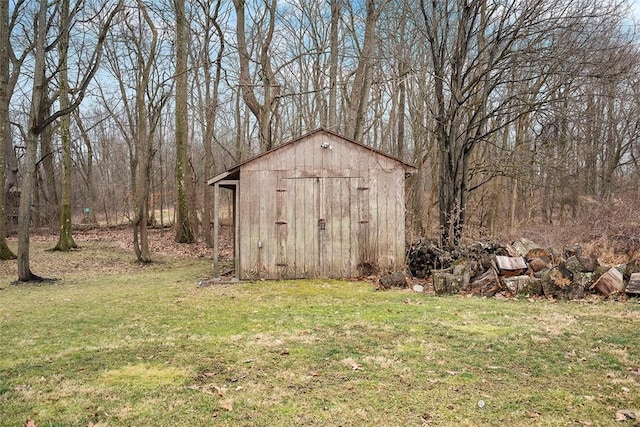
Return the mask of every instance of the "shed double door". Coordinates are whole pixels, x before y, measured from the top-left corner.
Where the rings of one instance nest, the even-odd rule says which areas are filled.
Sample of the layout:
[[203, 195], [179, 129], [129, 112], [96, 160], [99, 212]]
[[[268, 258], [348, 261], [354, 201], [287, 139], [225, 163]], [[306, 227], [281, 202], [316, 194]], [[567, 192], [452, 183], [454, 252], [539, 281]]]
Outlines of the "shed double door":
[[354, 277], [358, 275], [358, 265], [366, 255], [366, 251], [369, 246], [369, 190], [362, 177], [325, 177], [299, 178], [283, 178], [276, 195], [276, 237], [277, 243], [276, 266], [280, 277], [287, 278], [312, 277]]

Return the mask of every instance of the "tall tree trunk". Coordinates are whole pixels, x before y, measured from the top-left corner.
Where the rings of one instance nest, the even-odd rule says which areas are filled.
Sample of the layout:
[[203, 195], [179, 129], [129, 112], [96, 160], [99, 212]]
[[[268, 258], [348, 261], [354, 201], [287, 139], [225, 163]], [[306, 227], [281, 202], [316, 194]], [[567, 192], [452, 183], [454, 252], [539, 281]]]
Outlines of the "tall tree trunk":
[[[11, 133], [8, 104], [9, 100], [9, 61], [5, 59], [0, 62], [0, 260], [14, 259], [16, 256], [8, 247], [6, 239], [7, 231], [6, 226], [7, 222], [6, 209], [8, 190], [6, 169], [7, 171], [7, 155], [11, 138]], [[9, 27], [8, 0], [0, 0], [0, 58], [9, 58]]]
[[405, 152], [405, 119], [406, 97], [406, 84], [405, 80], [408, 69], [407, 63], [403, 58], [400, 62], [399, 77], [400, 80], [398, 90], [399, 91], [398, 98], [397, 127], [397, 135], [396, 154], [398, 158], [403, 159]]
[[271, 0], [267, 10], [269, 17], [265, 36], [261, 42], [259, 63], [261, 82], [261, 88], [263, 92], [263, 102], [259, 101], [254, 90], [254, 85], [251, 78], [249, 61], [250, 57], [248, 50], [245, 25], [245, 0], [233, 0], [236, 12], [236, 31], [240, 70], [239, 83], [245, 103], [256, 119], [258, 124], [261, 151], [267, 151], [273, 148], [274, 140], [272, 132], [273, 109], [277, 106], [279, 94], [279, 84], [276, 79], [271, 64], [271, 60], [269, 51], [275, 28], [275, 23], [277, 0]]
[[338, 88], [338, 81], [339, 41], [338, 37], [339, 33], [339, 27], [342, 4], [342, 0], [331, 0], [330, 45], [329, 72], [329, 91], [328, 114], [328, 128], [334, 131], [338, 130], [337, 108]]
[[[34, 206], [34, 210], [32, 220], [35, 226], [47, 226], [53, 233], [55, 230], [55, 225], [59, 217], [59, 209], [60, 205], [57, 186], [55, 160], [56, 154], [54, 150], [53, 143], [54, 132], [51, 126], [47, 126], [40, 131], [38, 136], [40, 144], [40, 158], [38, 162], [41, 168], [37, 168], [36, 175], [37, 180], [34, 189], [36, 193], [42, 196]], [[40, 106], [41, 110], [40, 117], [44, 118], [50, 116], [52, 103], [49, 97], [48, 89], [44, 89], [43, 100]]]
[[134, 162], [137, 167], [135, 174], [133, 236], [134, 248], [138, 261], [146, 263], [151, 261], [149, 245], [147, 222], [149, 217], [148, 212], [149, 199], [152, 170], [152, 160], [154, 155], [153, 138], [157, 123], [165, 100], [156, 100], [157, 104], [148, 106], [146, 96], [149, 89], [151, 75], [158, 49], [158, 33], [154, 23], [142, 1], [137, 0], [138, 10], [147, 26], [150, 32], [149, 57], [145, 59], [142, 51], [137, 51], [137, 65], [140, 75], [137, 81], [135, 105], [136, 114], [134, 143], [135, 147], [135, 158]]
[[[94, 157], [93, 146], [90, 138], [79, 114], [77, 113], [74, 115], [76, 124], [77, 125], [87, 153], [86, 176], [86, 182], [87, 198], [84, 206], [85, 212], [85, 220], [90, 224], [97, 224], [97, 220], [95, 211], [96, 203], [96, 197], [94, 179]], [[108, 215], [106, 215], [107, 219], [108, 222]]]
[[358, 60], [358, 66], [356, 70], [350, 100], [350, 107], [347, 126], [347, 136], [359, 142], [363, 138], [366, 114], [369, 100], [373, 68], [373, 57], [375, 46], [375, 28], [380, 11], [380, 7], [376, 9], [375, 4], [375, 0], [366, 0], [366, 7], [367, 13], [365, 25], [363, 45]]
[[36, 24], [36, 38], [33, 82], [28, 134], [26, 141], [26, 150], [24, 162], [24, 172], [18, 218], [18, 251], [17, 255], [18, 281], [24, 282], [41, 279], [30, 271], [29, 242], [32, 200], [35, 188], [36, 163], [38, 138], [42, 130], [41, 126], [44, 120], [41, 115], [43, 110], [42, 103], [46, 101], [46, 92], [47, 88], [45, 74], [45, 55], [47, 20], [47, 0], [40, 0]]
[[[62, 151], [62, 166], [60, 208], [59, 218], [60, 222], [59, 227], [59, 239], [54, 249], [60, 251], [68, 251], [73, 248], [78, 248], [72, 236], [72, 217], [71, 172], [72, 166], [71, 147], [70, 116], [66, 115], [61, 117], [59, 122]], [[59, 54], [59, 101], [61, 109], [66, 109], [70, 106], [69, 95], [68, 68], [68, 55], [70, 23], [70, 0], [61, 0], [60, 25], [60, 36], [58, 44]]]
[[185, 0], [174, 0], [174, 4], [176, 16], [176, 84], [175, 107], [175, 127], [176, 159], [175, 170], [176, 192], [176, 233], [175, 242], [180, 243], [193, 243], [195, 239], [189, 216], [190, 209], [188, 205], [187, 176], [186, 170], [187, 156], [188, 125], [187, 120], [188, 109], [187, 102], [187, 79], [188, 75], [187, 66], [187, 23], [185, 13]]
[[[149, 246], [148, 229], [147, 221], [149, 217], [148, 211], [153, 150], [150, 138], [146, 133], [146, 129], [140, 129], [144, 124], [138, 127], [139, 134], [137, 143], [138, 147], [137, 152], [139, 157], [137, 162], [138, 168], [135, 190], [135, 211], [133, 223], [133, 238], [134, 250], [139, 261], [145, 263], [150, 262], [151, 258]], [[140, 110], [138, 114], [142, 123], [147, 112], [144, 109], [144, 105], [139, 105]], [[141, 93], [141, 98], [145, 95]]]
[[152, 140], [147, 128], [149, 121], [145, 100], [145, 92], [139, 88], [136, 94], [137, 122], [135, 141], [136, 147], [136, 162], [137, 170], [135, 174], [133, 234], [133, 244], [137, 259], [141, 262], [146, 263], [151, 261], [151, 257], [149, 248], [148, 229], [148, 211], [151, 177], [151, 171], [153, 152]]
[[[207, 184], [208, 178], [215, 174], [215, 160], [213, 152], [213, 148], [215, 125], [218, 107], [219, 88], [222, 76], [222, 59], [225, 47], [224, 33], [217, 21], [222, 0], [216, 0], [212, 17], [208, 9], [202, 11], [206, 14], [204, 33], [203, 50], [203, 68], [205, 92], [204, 99], [204, 117], [202, 133], [205, 153], [203, 189], [204, 196], [203, 213], [203, 238], [208, 246], [212, 247], [214, 241], [212, 231], [212, 225], [214, 220], [212, 207], [213, 193], [212, 188]], [[208, 60], [212, 31], [213, 26], [220, 41], [220, 46], [216, 57], [214, 77], [212, 75], [211, 64]]]

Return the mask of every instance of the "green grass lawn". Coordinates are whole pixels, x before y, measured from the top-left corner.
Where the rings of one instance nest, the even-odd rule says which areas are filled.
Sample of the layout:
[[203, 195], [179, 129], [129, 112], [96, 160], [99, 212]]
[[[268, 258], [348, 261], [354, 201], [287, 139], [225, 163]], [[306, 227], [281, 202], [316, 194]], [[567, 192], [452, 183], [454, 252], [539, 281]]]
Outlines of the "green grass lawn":
[[[0, 278], [0, 426], [23, 426], [28, 418], [38, 426], [203, 426], [208, 425], [253, 426], [325, 425], [329, 426], [514, 425], [632, 425], [637, 421], [615, 422], [617, 411], [628, 410], [640, 417], [640, 304], [635, 300], [566, 302], [439, 297], [399, 290], [380, 292], [368, 283], [327, 280], [264, 282], [198, 287], [198, 280], [210, 273], [210, 261], [164, 259], [144, 267], [132, 263], [132, 254], [94, 244], [69, 254], [46, 254], [36, 245], [34, 259], [56, 260], [58, 282], [39, 285], [11, 285], [12, 276]], [[108, 269], [93, 266], [110, 264]]]

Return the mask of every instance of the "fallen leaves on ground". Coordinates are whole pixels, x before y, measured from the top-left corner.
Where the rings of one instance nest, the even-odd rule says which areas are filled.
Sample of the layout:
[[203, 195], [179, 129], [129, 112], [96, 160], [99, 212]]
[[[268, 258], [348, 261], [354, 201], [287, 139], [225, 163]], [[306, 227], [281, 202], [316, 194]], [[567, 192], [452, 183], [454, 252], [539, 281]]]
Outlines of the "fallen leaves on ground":
[[229, 399], [220, 402], [220, 407], [230, 412], [233, 411], [233, 404], [231, 400]]
[[635, 414], [632, 412], [628, 410], [618, 410], [615, 415], [615, 420], [619, 422], [623, 422], [629, 419], [630, 420], [635, 420], [636, 418]]
[[361, 366], [361, 365], [356, 362], [351, 358], [346, 358], [348, 359], [343, 359], [342, 362], [345, 365], [349, 367], [354, 371], [359, 371], [363, 370]]

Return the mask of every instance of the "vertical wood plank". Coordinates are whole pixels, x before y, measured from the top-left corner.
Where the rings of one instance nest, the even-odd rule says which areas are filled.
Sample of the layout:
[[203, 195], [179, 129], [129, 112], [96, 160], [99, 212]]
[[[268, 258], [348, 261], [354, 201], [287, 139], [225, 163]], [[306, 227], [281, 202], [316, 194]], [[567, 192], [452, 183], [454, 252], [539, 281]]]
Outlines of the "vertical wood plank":
[[361, 274], [365, 275], [370, 273], [375, 261], [373, 256], [374, 254], [371, 250], [371, 235], [370, 231], [372, 227], [371, 221], [374, 217], [371, 212], [370, 205], [371, 189], [369, 180], [361, 179], [357, 188], [358, 230], [358, 239], [359, 252], [358, 267]]
[[379, 268], [379, 237], [380, 217], [381, 213], [380, 210], [385, 208], [378, 205], [378, 195], [380, 190], [379, 187], [378, 178], [379, 168], [371, 169], [366, 171], [369, 190], [366, 205], [369, 211], [369, 229], [368, 238], [369, 246], [368, 250], [370, 255], [375, 261], [374, 267], [375, 269]]
[[395, 270], [399, 271], [405, 268], [406, 264], [405, 259], [406, 250], [405, 245], [406, 238], [405, 234], [406, 230], [406, 209], [405, 205], [406, 201], [405, 196], [405, 175], [404, 170], [396, 170], [394, 175], [395, 177], [394, 193], [396, 194], [396, 227], [396, 232], [397, 238], [395, 252]]
[[232, 220], [233, 238], [233, 251], [234, 273], [238, 279], [243, 279], [240, 275], [240, 262], [241, 258], [240, 241], [240, 187], [239, 183], [234, 186], [232, 193], [232, 211], [230, 216]]
[[350, 240], [349, 254], [351, 275], [354, 276], [359, 275], [358, 265], [361, 258], [362, 246], [359, 238], [360, 228], [360, 214], [359, 201], [360, 197], [358, 189], [363, 183], [361, 178], [357, 178], [351, 181], [350, 190], [349, 206], [350, 212], [350, 219], [349, 242]]
[[338, 203], [336, 203], [338, 210], [336, 214], [338, 218], [338, 232], [340, 236], [337, 247], [334, 250], [333, 256], [337, 262], [339, 277], [353, 277], [351, 274], [349, 254], [350, 236], [350, 210], [349, 212], [350, 204], [349, 191], [351, 178], [338, 179], [338, 187], [337, 191]]
[[331, 268], [331, 263], [328, 245], [329, 245], [328, 238], [330, 238], [328, 228], [330, 219], [327, 210], [327, 201], [326, 199], [329, 195], [327, 187], [330, 183], [328, 178], [316, 178], [316, 180], [318, 191], [318, 210], [316, 226], [316, 231], [318, 238], [318, 250], [317, 271], [319, 276], [327, 276], [327, 275]]
[[260, 203], [261, 207], [260, 216], [260, 238], [263, 242], [263, 247], [260, 251], [262, 256], [262, 272], [261, 277], [272, 279], [278, 278], [278, 272], [276, 267], [277, 249], [276, 228], [275, 224], [276, 220], [276, 198], [274, 197], [273, 190], [277, 184], [277, 177], [276, 172], [269, 170], [261, 171], [260, 182]]
[[[219, 191], [219, 184], [215, 182], [213, 190], [213, 211], [212, 213], [214, 221], [213, 228], [213, 251], [214, 255], [213, 262], [213, 272], [214, 276], [220, 276], [219, 265], [219, 200], [220, 196]], [[238, 274], [237, 270], [235, 273]]]
[[306, 180], [311, 187], [311, 191], [309, 191], [311, 198], [309, 206], [312, 208], [308, 211], [306, 227], [305, 248], [308, 248], [307, 271], [310, 277], [320, 277], [320, 245], [319, 238], [320, 238], [318, 222], [320, 218], [319, 214], [320, 206], [320, 178], [314, 178]]
[[280, 179], [275, 188], [276, 212], [276, 221], [275, 225], [276, 229], [276, 243], [277, 247], [276, 266], [277, 277], [283, 279], [288, 277], [287, 235], [288, 235], [289, 221], [287, 213], [288, 209], [287, 192], [286, 184], [285, 180]]
[[262, 255], [258, 246], [258, 242], [261, 241], [260, 230], [260, 171], [247, 171], [242, 178], [244, 180], [241, 193], [241, 232], [242, 240], [240, 251], [242, 268], [245, 273], [247, 278], [259, 278], [262, 267]]
[[373, 240], [375, 241], [374, 250], [381, 272], [385, 273], [388, 268], [389, 248], [394, 237], [389, 216], [393, 201], [389, 199], [389, 173], [377, 169], [374, 173], [378, 176], [376, 180], [377, 184], [375, 194], [375, 198], [372, 202], [373, 206], [377, 207], [377, 224], [375, 228], [372, 232], [374, 235]]

